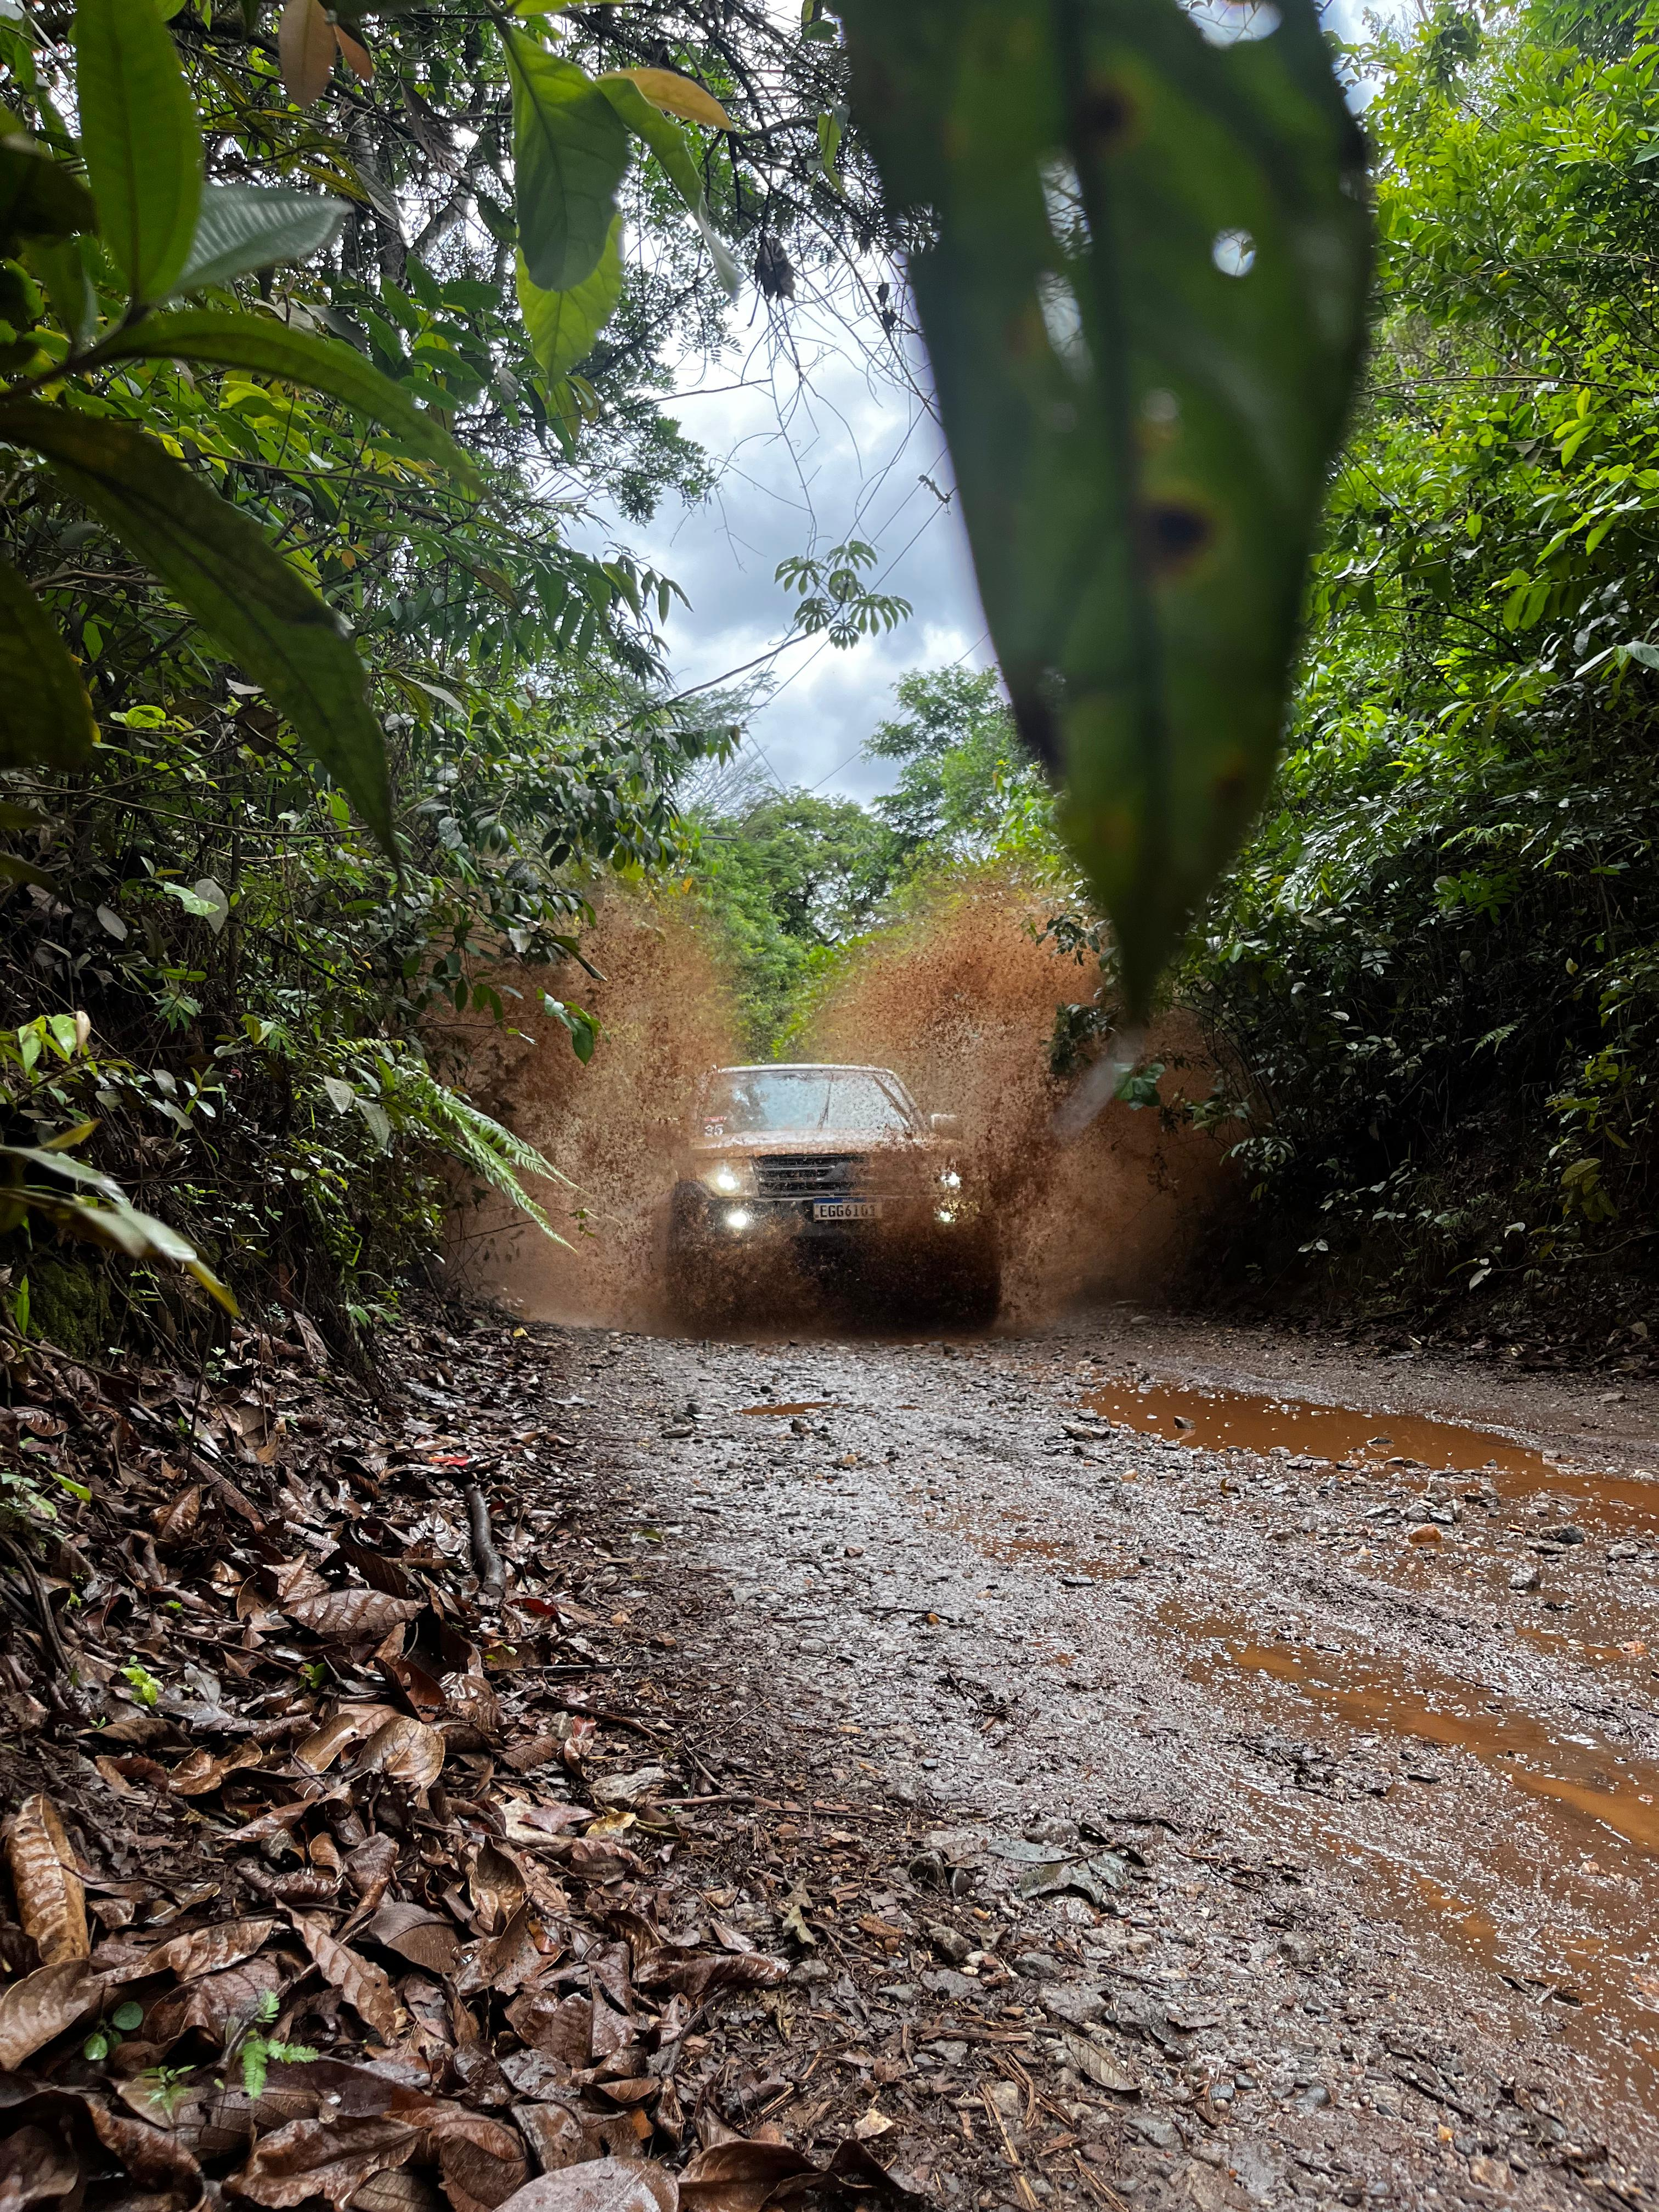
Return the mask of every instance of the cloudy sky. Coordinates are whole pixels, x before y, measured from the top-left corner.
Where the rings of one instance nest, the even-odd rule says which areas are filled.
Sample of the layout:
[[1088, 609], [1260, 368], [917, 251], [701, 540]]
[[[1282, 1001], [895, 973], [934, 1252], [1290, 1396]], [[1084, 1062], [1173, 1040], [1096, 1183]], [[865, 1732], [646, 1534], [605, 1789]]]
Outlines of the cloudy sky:
[[[720, 480], [714, 499], [696, 510], [666, 507], [647, 531], [623, 533], [644, 556], [682, 583], [691, 611], [675, 610], [667, 630], [675, 682], [684, 688], [715, 680], [772, 652], [790, 632], [791, 603], [773, 576], [780, 560], [859, 537], [878, 548], [881, 586], [911, 601], [914, 614], [893, 633], [842, 652], [819, 640], [789, 644], [769, 662], [775, 690], [750, 722], [750, 751], [775, 781], [866, 799], [891, 782], [890, 764], [862, 760], [863, 742], [892, 707], [892, 685], [907, 670], [953, 662], [981, 665], [989, 659], [983, 619], [955, 508], [942, 439], [924, 403], [925, 361], [871, 358], [830, 301], [799, 301], [783, 349], [753, 293], [739, 302], [736, 347], [720, 363], [686, 365], [673, 412], [717, 462]], [[1357, 31], [1362, 0], [1334, 0], [1329, 12], [1341, 31]]]

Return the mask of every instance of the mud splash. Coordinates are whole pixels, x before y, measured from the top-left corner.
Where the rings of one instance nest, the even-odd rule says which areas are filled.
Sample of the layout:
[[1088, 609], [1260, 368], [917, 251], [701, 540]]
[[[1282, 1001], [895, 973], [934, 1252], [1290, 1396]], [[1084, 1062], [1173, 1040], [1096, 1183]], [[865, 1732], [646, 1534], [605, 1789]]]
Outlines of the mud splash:
[[[1088, 982], [1036, 939], [1052, 899], [986, 876], [957, 888], [850, 955], [787, 1056], [889, 1065], [906, 1080], [925, 1111], [955, 1112], [963, 1121], [963, 1170], [998, 1216], [1004, 1250], [1004, 1318], [1024, 1322], [1087, 1294], [1155, 1297], [1185, 1267], [1212, 1208], [1231, 1189], [1218, 1145], [1156, 1112], [1113, 1105], [1069, 1148], [1054, 1136], [1054, 1113], [1066, 1088], [1048, 1073], [1048, 1048], [1057, 1006]], [[572, 1249], [552, 1247], [500, 1205], [479, 1209], [459, 1237], [475, 1282], [517, 1303], [529, 1317], [653, 1330], [673, 1328], [660, 1261], [676, 1154], [700, 1081], [709, 1067], [745, 1058], [693, 899], [609, 890], [584, 948], [604, 976], [596, 981], [574, 968], [516, 979], [528, 1004], [544, 988], [597, 1014], [602, 1035], [590, 1066], [576, 1063], [563, 1033], [535, 1017], [528, 1039], [464, 1024], [471, 1094], [539, 1148], [573, 1183], [538, 1193]], [[854, 1310], [760, 1253], [739, 1333], [765, 1338], [890, 1332], [915, 1335], [914, 1315]], [[1208, 1074], [1194, 1036], [1168, 1022], [1151, 1046], [1169, 1065], [1163, 1092], [1208, 1091]]]
[[1570, 1464], [1493, 1431], [1413, 1415], [1364, 1411], [1302, 1400], [1127, 1382], [1089, 1389], [1081, 1401], [1090, 1412], [1117, 1425], [1201, 1450], [1289, 1455], [1289, 1465], [1353, 1474], [1465, 1474], [1512, 1502], [1532, 1500], [1547, 1494], [1563, 1507], [1584, 1505], [1613, 1523], [1659, 1527], [1659, 1480], [1638, 1474], [1613, 1474]]
[[[534, 1193], [568, 1243], [555, 1246], [517, 1213], [492, 1199], [461, 1224], [457, 1249], [475, 1283], [510, 1300], [532, 1319], [653, 1330], [666, 1325], [659, 1250], [674, 1158], [698, 1085], [708, 1066], [737, 1057], [732, 1024], [690, 900], [650, 896], [618, 888], [606, 893], [583, 948], [601, 975], [592, 979], [575, 964], [513, 976], [524, 1000], [523, 1036], [475, 1024], [468, 1030], [468, 1089], [571, 1179], [568, 1185], [539, 1185]], [[577, 1061], [564, 1030], [530, 1011], [544, 990], [588, 1009], [600, 1022], [599, 1044], [587, 1066]]]
[[[1218, 1144], [1156, 1111], [1113, 1104], [1071, 1146], [1055, 1137], [1054, 1115], [1068, 1088], [1048, 1072], [1048, 1045], [1058, 1006], [1091, 988], [1087, 972], [1062, 963], [1038, 936], [1054, 900], [992, 877], [957, 888], [860, 950], [813, 1012], [801, 1049], [804, 1056], [884, 1061], [901, 1074], [927, 1110], [954, 1111], [963, 1117], [973, 1174], [998, 1213], [1004, 1255], [1005, 1320], [1025, 1324], [1082, 1297], [1115, 1294], [1155, 1299], [1185, 1268], [1212, 1213], [1232, 1189]], [[1172, 1017], [1148, 1038], [1148, 1056], [1167, 1063], [1159, 1090], [1164, 1099], [1208, 1093], [1211, 1075], [1194, 1025]]]

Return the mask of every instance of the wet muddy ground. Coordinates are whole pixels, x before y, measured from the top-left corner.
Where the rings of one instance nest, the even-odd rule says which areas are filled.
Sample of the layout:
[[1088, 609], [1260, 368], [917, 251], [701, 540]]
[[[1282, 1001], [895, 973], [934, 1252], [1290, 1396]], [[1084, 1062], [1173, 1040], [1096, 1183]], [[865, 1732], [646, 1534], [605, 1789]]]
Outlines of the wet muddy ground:
[[[872, 2140], [892, 2150], [925, 2109], [927, 2181], [948, 2203], [1385, 2204], [1651, 2203], [1659, 2193], [1659, 1471], [1653, 1388], [1358, 1357], [1112, 1309], [1028, 1335], [950, 1345], [866, 1341], [708, 1344], [560, 1330], [573, 1462], [602, 1479], [622, 1519], [607, 1578], [617, 1606], [670, 1626], [684, 1700], [720, 1714], [722, 1751], [708, 1789], [751, 1806], [757, 1867], [778, 1835], [860, 1836], [871, 1865], [841, 1894], [794, 1895], [810, 1934], [796, 1976], [848, 2034]], [[791, 2139], [814, 2094], [785, 2056], [768, 2085], [767, 2114]], [[758, 1878], [740, 1892], [757, 1941], [783, 1942], [791, 1899]]]

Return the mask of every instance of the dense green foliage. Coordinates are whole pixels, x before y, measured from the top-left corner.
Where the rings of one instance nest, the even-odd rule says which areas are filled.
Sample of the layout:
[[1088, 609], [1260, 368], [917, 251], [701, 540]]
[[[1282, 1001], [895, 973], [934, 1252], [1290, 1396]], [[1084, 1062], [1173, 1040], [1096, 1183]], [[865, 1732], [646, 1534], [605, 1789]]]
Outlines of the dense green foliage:
[[1206, 918], [1175, 987], [1210, 1024], [1223, 1077], [1202, 1110], [1231, 1129], [1273, 1236], [1243, 1240], [1270, 1277], [1312, 1263], [1407, 1304], [1443, 1293], [1582, 1301], [1591, 1277], [1644, 1307], [1655, 1268], [1659, 1086], [1659, 460], [1652, 398], [1659, 359], [1652, 306], [1659, 235], [1659, 9], [1540, 5], [1454, 9], [1366, 48], [1382, 255], [1369, 388], [1334, 491], [1314, 581], [1293, 745], [1246, 852]]
[[[434, 1012], [562, 1024], [583, 1057], [596, 1042], [586, 1016], [545, 995], [507, 997], [504, 978], [576, 948], [596, 871], [657, 871], [684, 854], [674, 787], [731, 733], [690, 708], [665, 708], [658, 629], [676, 587], [605, 538], [601, 495], [626, 520], [706, 489], [708, 463], [660, 407], [675, 349], [720, 347], [740, 266], [780, 318], [793, 287], [890, 247], [868, 161], [850, 142], [830, 174], [819, 120], [841, 110], [845, 64], [835, 37], [718, 0], [497, 20], [451, 5], [352, 7], [68, 0], [0, 16], [0, 1072], [14, 1297], [36, 1246], [89, 1200], [100, 1242], [164, 1258], [183, 1227], [233, 1282], [344, 1318], [372, 1310], [435, 1244], [453, 1173], [508, 1182], [523, 1154], [436, 1078], [456, 1074]], [[857, 580], [836, 618], [878, 626], [891, 612]], [[103, 1171], [164, 1218], [143, 1241]]]
[[716, 805], [693, 810], [701, 830], [697, 878], [733, 993], [744, 1048], [764, 1055], [786, 1048], [819, 989], [862, 937], [895, 918], [920, 892], [959, 866], [1036, 851], [1052, 866], [1053, 840], [1047, 788], [1021, 749], [994, 672], [950, 667], [908, 673], [895, 688], [900, 714], [882, 722], [863, 749], [867, 760], [900, 763], [894, 789], [866, 805], [805, 790], [752, 786]]

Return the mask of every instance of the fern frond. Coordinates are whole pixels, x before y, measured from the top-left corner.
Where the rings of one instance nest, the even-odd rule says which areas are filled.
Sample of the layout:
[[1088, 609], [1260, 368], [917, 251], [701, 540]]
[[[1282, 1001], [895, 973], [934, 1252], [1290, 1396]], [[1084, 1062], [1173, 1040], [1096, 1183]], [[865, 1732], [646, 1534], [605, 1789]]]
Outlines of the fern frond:
[[532, 1219], [548, 1238], [569, 1249], [541, 1206], [524, 1187], [520, 1176], [533, 1176], [576, 1188], [571, 1179], [510, 1129], [405, 1059], [393, 1071], [391, 1083], [451, 1153]]

